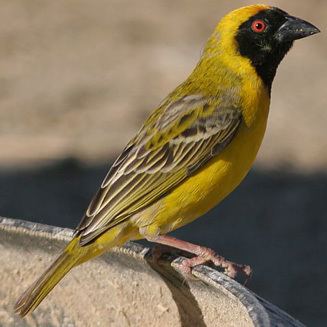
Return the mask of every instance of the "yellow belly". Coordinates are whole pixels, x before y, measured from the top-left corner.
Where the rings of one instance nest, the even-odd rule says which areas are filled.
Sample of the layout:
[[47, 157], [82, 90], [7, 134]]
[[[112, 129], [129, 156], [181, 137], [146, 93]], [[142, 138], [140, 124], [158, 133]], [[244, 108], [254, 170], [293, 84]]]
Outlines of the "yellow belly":
[[215, 206], [239, 185], [250, 169], [256, 156], [265, 132], [268, 110], [265, 110], [255, 124], [249, 128], [243, 123], [233, 140], [221, 154], [214, 158], [196, 174], [192, 176], [185, 181], [173, 191], [153, 206], [141, 214], [142, 218], [137, 222], [144, 223], [145, 228], [141, 229], [141, 233], [140, 237], [157, 235], [158, 233], [163, 234], [178, 228], [189, 223], [202, 215]]

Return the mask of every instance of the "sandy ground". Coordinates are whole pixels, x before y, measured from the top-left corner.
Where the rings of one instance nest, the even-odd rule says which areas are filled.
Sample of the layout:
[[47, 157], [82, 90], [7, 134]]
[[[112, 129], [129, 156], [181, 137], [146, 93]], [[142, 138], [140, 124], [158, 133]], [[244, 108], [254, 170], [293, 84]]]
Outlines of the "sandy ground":
[[[0, 215], [18, 217], [74, 228], [114, 156], [138, 129], [142, 121], [163, 97], [187, 76], [199, 57], [204, 42], [221, 16], [233, 8], [251, 3], [247, 1], [185, 0], [128, 1], [124, 0], [74, 0], [43, 1], [1, 0], [0, 5], [0, 145]], [[178, 232], [178, 236], [210, 246], [235, 260], [251, 264], [255, 271], [250, 288], [311, 326], [322, 326], [327, 320], [325, 305], [327, 291], [325, 282], [327, 238], [326, 232], [327, 156], [326, 124], [327, 120], [327, 68], [326, 64], [327, 48], [325, 32], [314, 37], [299, 41], [280, 67], [274, 86], [269, 127], [255, 169], [240, 189], [211, 214]], [[326, 32], [327, 2], [322, 0], [308, 1], [285, 1], [270, 2], [317, 25]], [[43, 167], [53, 161], [53, 166]]]
[[[120, 150], [138, 129], [143, 119], [160, 101], [164, 96], [186, 77], [198, 59], [204, 43], [221, 16], [233, 8], [250, 3], [246, 1], [184, 0], [137, 1], [117, 0], [74, 1], [70, 0], [47, 1], [2, 0], [0, 4], [0, 72], [0, 146], [2, 150], [0, 164], [25, 164], [29, 162], [71, 156], [95, 162], [104, 159]], [[299, 41], [280, 68], [274, 87], [269, 128], [259, 159], [260, 164], [271, 167], [282, 163], [306, 169], [325, 168], [327, 161], [327, 141], [325, 125], [327, 118], [327, 98], [324, 93], [327, 81], [326, 67], [327, 45], [324, 34]], [[318, 24], [322, 31], [326, 30], [327, 1], [287, 1], [271, 1], [271, 3]]]

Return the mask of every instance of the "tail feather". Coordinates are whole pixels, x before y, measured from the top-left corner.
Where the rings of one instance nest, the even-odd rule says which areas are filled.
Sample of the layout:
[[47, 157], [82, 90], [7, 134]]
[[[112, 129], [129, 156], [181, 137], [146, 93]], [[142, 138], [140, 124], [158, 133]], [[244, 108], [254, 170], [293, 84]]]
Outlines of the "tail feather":
[[[108, 249], [122, 243], [117, 243], [117, 232], [119, 235], [120, 229], [113, 229], [112, 232], [106, 235], [106, 247], [100, 246], [95, 242], [89, 245], [81, 246], [79, 237], [75, 237], [69, 242], [64, 250], [56, 260], [51, 265], [19, 298], [14, 307], [15, 311], [22, 317], [35, 309], [49, 293], [72, 268], [85, 262], [94, 257], [98, 256]], [[122, 242], [127, 240], [127, 236], [119, 240]]]
[[21, 296], [16, 303], [14, 308], [17, 313], [23, 317], [29, 312], [34, 310], [48, 294], [59, 282], [77, 263], [79, 256], [71, 254], [65, 250], [51, 265], [41, 276], [38, 280], [31, 285]]

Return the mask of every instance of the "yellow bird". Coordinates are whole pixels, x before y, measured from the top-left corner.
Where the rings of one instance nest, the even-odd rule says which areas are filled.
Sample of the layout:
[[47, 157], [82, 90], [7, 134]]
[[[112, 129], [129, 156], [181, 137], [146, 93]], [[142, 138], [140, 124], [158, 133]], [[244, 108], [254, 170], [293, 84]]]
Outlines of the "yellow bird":
[[255, 158], [264, 136], [269, 110], [271, 87], [278, 65], [292, 46], [293, 41], [320, 32], [316, 27], [277, 8], [265, 5], [253, 5], [232, 11], [221, 20], [208, 40], [199, 62], [189, 77], [162, 101], [158, 108], [151, 114], [135, 137], [129, 142], [108, 173], [76, 230], [73, 238], [60, 255], [35, 283], [26, 290], [15, 305], [15, 310], [22, 316], [35, 309], [56, 284], [74, 267], [116, 246], [122, 245], [129, 240], [146, 239], [186, 250], [197, 256], [184, 262], [183, 273], [190, 272], [192, 267], [210, 260], [217, 265], [224, 267], [228, 275], [234, 277], [239, 269], [250, 274], [250, 268], [232, 263], [217, 255], [211, 250], [164, 235], [191, 222], [222, 201], [246, 176]]

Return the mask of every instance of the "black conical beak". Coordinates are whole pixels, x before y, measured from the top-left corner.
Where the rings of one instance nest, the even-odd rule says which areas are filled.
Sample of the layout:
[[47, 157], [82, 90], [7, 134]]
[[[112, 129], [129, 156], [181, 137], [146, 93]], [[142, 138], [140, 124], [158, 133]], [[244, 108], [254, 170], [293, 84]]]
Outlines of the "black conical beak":
[[310, 23], [301, 19], [294, 17], [290, 16], [286, 16], [286, 21], [278, 30], [275, 36], [278, 41], [281, 42], [289, 42], [306, 37], [313, 35], [320, 32], [320, 30], [316, 27]]

